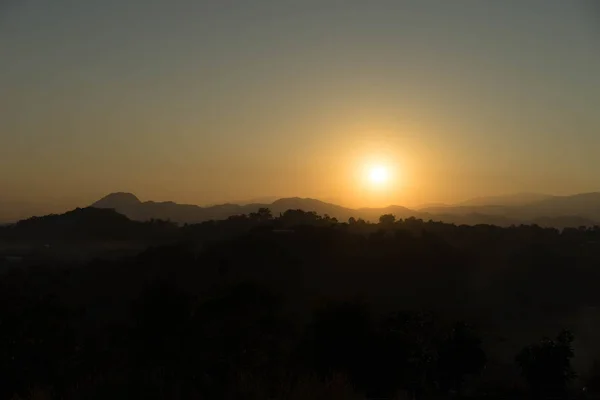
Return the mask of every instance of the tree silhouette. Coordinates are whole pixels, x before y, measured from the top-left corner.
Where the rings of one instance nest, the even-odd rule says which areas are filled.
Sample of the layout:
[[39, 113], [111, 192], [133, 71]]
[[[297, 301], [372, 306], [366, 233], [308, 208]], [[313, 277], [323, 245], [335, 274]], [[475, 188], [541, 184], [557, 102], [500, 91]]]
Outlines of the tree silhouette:
[[478, 375], [483, 369], [486, 362], [486, 357], [481, 345], [480, 339], [475, 335], [467, 324], [460, 322], [455, 324], [450, 333], [441, 344], [438, 353], [438, 359], [436, 371], [438, 382], [442, 390], [447, 391], [454, 391], [460, 395], [462, 391], [465, 379], [469, 375]]
[[394, 224], [396, 220], [396, 217], [392, 214], [385, 214], [380, 216], [379, 221], [380, 224], [383, 225], [389, 226]]
[[[513, 398], [523, 394], [511, 375], [495, 368], [516, 357], [505, 352], [501, 340], [519, 343], [526, 328], [562, 323], [586, 305], [599, 304], [597, 291], [600, 229], [546, 229], [539, 226], [510, 227], [454, 225], [412, 218], [397, 220], [389, 214], [376, 223], [351, 218], [342, 225], [335, 218], [301, 210], [289, 210], [274, 219], [267, 208], [252, 213], [180, 227], [167, 221], [134, 222], [111, 210], [82, 209], [62, 215], [36, 218], [0, 230], [0, 398], [25, 395], [35, 387], [46, 387], [58, 398], [116, 398], [115, 393], [126, 393], [128, 398], [165, 398], [282, 399], [305, 378], [323, 386], [340, 376], [351, 390], [371, 398], [388, 398], [403, 390], [413, 399], [466, 394], [487, 398], [488, 382], [498, 382], [499, 391], [516, 387]], [[515, 359], [537, 398], [565, 397], [574, 375], [571, 365], [573, 336], [566, 332], [523, 349]], [[476, 321], [493, 334], [480, 340], [468, 324], [453, 322], [464, 319]], [[594, 371], [586, 382], [590, 393], [598, 391], [598, 373]], [[88, 259], [85, 248], [89, 245], [111, 249]], [[491, 357], [483, 381], [476, 380], [486, 362], [483, 347]], [[22, 253], [24, 260], [14, 265], [11, 257]], [[333, 398], [310, 393], [300, 398]], [[134, 250], [123, 251], [122, 242]], [[390, 310], [405, 310], [390, 316]]]
[[553, 397], [567, 398], [569, 383], [576, 377], [571, 365], [571, 360], [574, 355], [572, 344], [574, 338], [571, 332], [567, 331], [562, 331], [555, 340], [545, 338], [538, 344], [534, 344], [526, 347], [516, 356], [516, 361], [519, 366], [535, 397], [539, 399], [545, 399]]
[[320, 217], [317, 213], [312, 211], [308, 212], [301, 210], [293, 210], [291, 209], [284, 212], [280, 219], [285, 226], [317, 225], [322, 219], [321, 215]]
[[273, 217], [270, 209], [269, 208], [261, 207], [255, 212], [249, 214], [249, 217], [254, 220], [260, 222], [264, 222], [272, 220]]

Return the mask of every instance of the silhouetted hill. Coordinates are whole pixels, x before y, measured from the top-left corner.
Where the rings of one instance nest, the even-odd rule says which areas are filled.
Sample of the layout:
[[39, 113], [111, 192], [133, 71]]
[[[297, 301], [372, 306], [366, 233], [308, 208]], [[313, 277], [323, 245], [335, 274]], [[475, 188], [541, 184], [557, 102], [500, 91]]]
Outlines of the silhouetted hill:
[[412, 217], [422, 217], [422, 213], [405, 207], [393, 205], [383, 208], [362, 208], [355, 211], [358, 217], [362, 218], [368, 221], [378, 221], [379, 216], [386, 214], [392, 214], [401, 219]]
[[120, 193], [113, 193], [106, 196], [90, 206], [96, 208], [101, 208], [118, 209], [126, 207], [133, 207], [137, 206], [142, 203], [136, 196], [130, 193], [118, 192]]
[[521, 206], [535, 203], [552, 198], [552, 196], [550, 195], [535, 193], [515, 193], [517, 194], [512, 194], [496, 196], [487, 196], [474, 198], [458, 204], [460, 206]]
[[224, 219], [232, 215], [245, 213], [259, 208], [251, 205], [247, 206], [241, 206], [234, 204], [226, 204], [207, 207], [201, 207], [194, 205], [179, 204], [172, 202], [156, 202], [152, 201], [142, 202], [134, 195], [130, 193], [113, 193], [94, 203], [90, 207], [113, 209], [121, 213], [134, 220], [141, 221], [146, 221], [152, 219], [168, 220], [179, 223], [196, 223], [212, 219]]
[[[259, 197], [250, 199], [244, 199], [236, 201], [233, 201], [232, 203], [241, 205], [262, 204], [270, 204], [279, 199], [279, 197], [275, 196], [261, 196], [263, 197]], [[212, 205], [216, 205], [218, 204], [214, 204]]]
[[77, 238], [86, 239], [93, 237], [114, 237], [130, 230], [138, 224], [124, 216], [111, 209], [91, 208], [79, 208], [61, 215], [53, 214], [41, 217], [34, 217], [20, 221], [10, 228], [12, 235], [17, 238], [42, 239]]
[[572, 227], [570, 228], [585, 226], [592, 226], [597, 225], [597, 221], [592, 220], [587, 218], [575, 216], [559, 216], [557, 217], [542, 217], [533, 219], [531, 223], [538, 225], [542, 227], [553, 227], [561, 229]]
[[268, 206], [275, 215], [279, 214], [291, 209], [295, 210], [299, 209], [308, 212], [313, 211], [321, 215], [325, 215], [325, 214], [343, 221], [345, 221], [356, 214], [356, 210], [351, 209], [314, 199], [306, 198], [300, 198], [297, 197], [293, 198], [285, 198], [277, 200]]
[[134, 221], [112, 209], [90, 208], [78, 208], [63, 214], [53, 214], [41, 217], [34, 217], [20, 221], [13, 225], [4, 228], [2, 238], [12, 240], [42, 240], [46, 242], [54, 242], [62, 240], [99, 240], [103, 241], [122, 240], [139, 240], [150, 239], [161, 234], [171, 234], [175, 225], [162, 221], [155, 221], [143, 222]]
[[521, 207], [519, 211], [526, 216], [540, 216], [551, 217], [574, 216], [591, 219], [596, 221], [600, 221], [600, 193], [596, 192], [592, 193], [587, 193], [568, 196], [556, 196], [543, 200], [539, 202]]
[[505, 216], [508, 212], [509, 208], [505, 206], [490, 205], [472, 206], [464, 206], [461, 205], [457, 206], [432, 206], [419, 209], [419, 212], [426, 213], [432, 215], [466, 215], [473, 214], [499, 216]]
[[[512, 224], [538, 224], [542, 226], [550, 226], [559, 228], [583, 226], [592, 226], [598, 224], [600, 220], [600, 193], [587, 193], [568, 196], [546, 196], [540, 200], [526, 204], [516, 205], [466, 205], [424, 208], [419, 211], [433, 217], [437, 217], [446, 222], [455, 222], [458, 217], [463, 218], [470, 215], [472, 220], [478, 220], [482, 218], [488, 220], [493, 217], [505, 222], [499, 225], [504, 226]], [[524, 200], [527, 196], [517, 195], [513, 200], [518, 198]], [[531, 201], [536, 195], [532, 195], [528, 197]]]
[[295, 197], [291, 198], [281, 198], [271, 203], [238, 205], [230, 203], [205, 207], [190, 205], [179, 204], [171, 202], [140, 202], [135, 195], [126, 193], [115, 193], [107, 196], [92, 205], [93, 207], [114, 209], [134, 220], [143, 221], [153, 219], [159, 219], [168, 220], [179, 223], [197, 223], [209, 220], [221, 220], [236, 215], [255, 213], [260, 208], [269, 208], [275, 216], [288, 210], [294, 210], [313, 211], [320, 215], [328, 215], [341, 221], [347, 221], [350, 217], [361, 218], [370, 221], [377, 221], [381, 215], [390, 213], [395, 215], [399, 218], [407, 218], [411, 216], [418, 216], [418, 212], [399, 206], [391, 206], [384, 208], [365, 208], [356, 210], [325, 202], [316, 199]]
[[[401, 219], [413, 217], [459, 224], [490, 224], [502, 226], [537, 223], [543, 226], [565, 227], [585, 225], [590, 226], [600, 221], [600, 193], [593, 193], [570, 196], [550, 196], [535, 194], [523, 194], [475, 199], [457, 206], [442, 206], [428, 207], [417, 210], [395, 205], [383, 208], [368, 208], [352, 209], [310, 198], [283, 198], [268, 204], [226, 204], [204, 207], [166, 202], [140, 202], [136, 195], [125, 193], [116, 193], [107, 196], [91, 206], [101, 208], [111, 208], [134, 220], [141, 221], [153, 219], [169, 220], [178, 223], [197, 223], [210, 220], [222, 220], [232, 216], [257, 212], [259, 208], [269, 208], [275, 216], [290, 209], [295, 210], [313, 211], [320, 215], [326, 215], [344, 222], [351, 217], [368, 221], [377, 221], [382, 214], [392, 214]], [[477, 205], [487, 201], [501, 203]]]
[[458, 225], [495, 225], [501, 227], [507, 227], [513, 225], [528, 224], [531, 222], [529, 221], [514, 219], [500, 214], [480, 212], [476, 209], [468, 208], [459, 208], [455, 209], [449, 209], [441, 210], [435, 213], [431, 213], [427, 212], [419, 214], [419, 217], [425, 220], [441, 221]]
[[67, 211], [61, 205], [56, 202], [45, 202], [41, 200], [35, 201], [27, 201], [5, 200], [0, 197], [0, 223], [14, 223], [20, 220], [34, 216], [38, 216]]

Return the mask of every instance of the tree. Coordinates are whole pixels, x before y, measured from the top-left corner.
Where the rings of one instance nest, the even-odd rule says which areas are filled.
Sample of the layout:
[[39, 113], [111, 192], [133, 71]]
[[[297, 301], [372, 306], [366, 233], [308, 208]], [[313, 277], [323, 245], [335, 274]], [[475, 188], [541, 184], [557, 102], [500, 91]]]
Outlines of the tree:
[[562, 331], [555, 340], [548, 339], [544, 339], [538, 344], [534, 344], [526, 347], [517, 355], [516, 360], [535, 397], [541, 399], [552, 397], [566, 398], [569, 384], [575, 376], [571, 364], [571, 360], [574, 355], [572, 344], [574, 338], [571, 332], [567, 331]]
[[395, 223], [396, 219], [395, 215], [391, 214], [385, 214], [381, 216], [380, 215], [379, 222], [380, 224], [385, 225], [392, 225]]
[[273, 219], [272, 213], [270, 209], [265, 207], [260, 207], [257, 212], [250, 213], [250, 218], [257, 221], [262, 222], [269, 221]]
[[350, 217], [348, 220], [348, 224], [351, 225], [353, 225], [357, 223], [356, 219], [354, 217]]
[[322, 218], [321, 216], [317, 215], [317, 213], [313, 211], [309, 212], [306, 212], [302, 210], [297, 210], [289, 209], [283, 213], [280, 219], [283, 223], [284, 226], [314, 225], [318, 225]]
[[338, 222], [337, 218], [333, 217], [332, 217], [328, 214], [324, 214], [321, 220], [324, 224], [324, 226], [329, 226], [337, 224]]
[[469, 375], [476, 375], [481, 373], [486, 363], [486, 356], [481, 347], [481, 341], [472, 331], [469, 326], [461, 322], [455, 324], [451, 332], [442, 343], [438, 351], [437, 374], [438, 382], [444, 391], [454, 391], [460, 395], [462, 391], [465, 379]]
[[272, 219], [272, 213], [270, 209], [268, 208], [266, 208], [262, 207], [264, 208], [259, 208], [258, 213], [258, 215], [262, 218], [260, 219], [268, 220]]

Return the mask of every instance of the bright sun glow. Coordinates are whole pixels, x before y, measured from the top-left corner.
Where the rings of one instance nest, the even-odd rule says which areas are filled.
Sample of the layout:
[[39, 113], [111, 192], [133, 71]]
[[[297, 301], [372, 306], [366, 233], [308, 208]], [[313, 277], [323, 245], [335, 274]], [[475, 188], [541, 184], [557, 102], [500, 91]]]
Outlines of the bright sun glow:
[[402, 190], [404, 172], [396, 158], [390, 155], [373, 153], [372, 155], [362, 155], [356, 162], [356, 166], [353, 184], [356, 191], [354, 194], [355, 201], [367, 206], [372, 207], [393, 204], [399, 202], [405, 194]]
[[372, 184], [379, 185], [385, 185], [389, 180], [389, 171], [386, 167], [382, 166], [374, 166], [369, 169], [368, 176], [369, 180]]

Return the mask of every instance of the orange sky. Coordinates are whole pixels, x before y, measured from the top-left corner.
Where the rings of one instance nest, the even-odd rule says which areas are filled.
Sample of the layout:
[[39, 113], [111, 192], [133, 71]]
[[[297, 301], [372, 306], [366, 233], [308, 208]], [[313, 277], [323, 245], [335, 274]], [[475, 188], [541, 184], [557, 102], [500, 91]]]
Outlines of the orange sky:
[[[396, 204], [411, 206], [433, 202], [455, 202], [476, 196], [523, 192], [565, 194], [598, 190], [600, 135], [599, 32], [584, 3], [553, 0], [522, 2], [449, 2], [333, 2], [239, 2], [228, 8], [216, 2], [177, 0], [74, 2], [34, 0], [0, 8], [0, 188], [0, 201], [26, 201], [66, 207], [88, 204], [114, 190], [132, 192], [145, 200], [171, 200], [183, 203], [206, 204], [274, 196], [315, 197], [354, 207]], [[385, 190], [372, 190], [356, 172], [369, 162], [389, 165], [396, 177]]]

